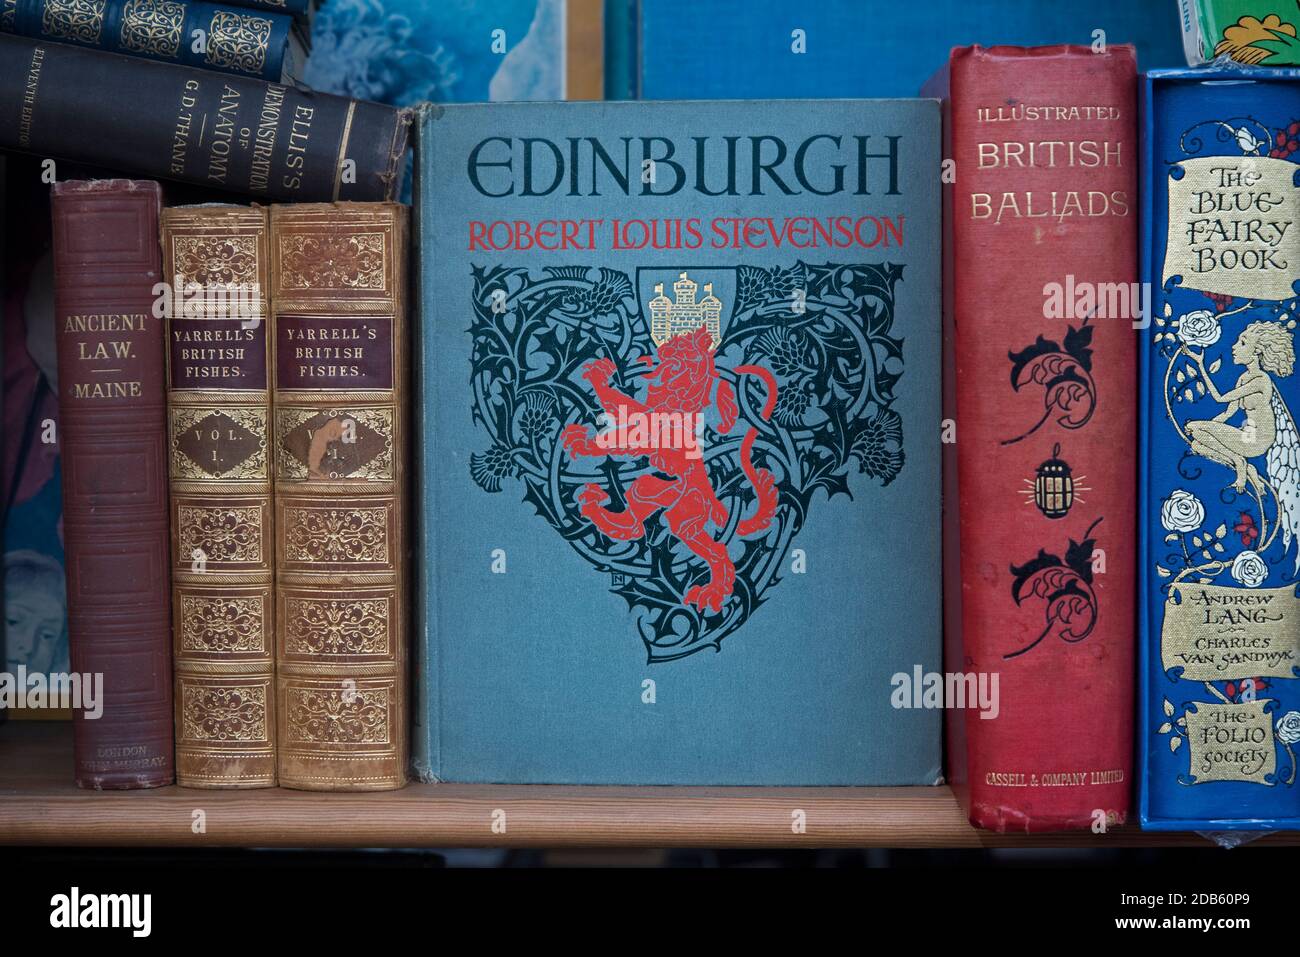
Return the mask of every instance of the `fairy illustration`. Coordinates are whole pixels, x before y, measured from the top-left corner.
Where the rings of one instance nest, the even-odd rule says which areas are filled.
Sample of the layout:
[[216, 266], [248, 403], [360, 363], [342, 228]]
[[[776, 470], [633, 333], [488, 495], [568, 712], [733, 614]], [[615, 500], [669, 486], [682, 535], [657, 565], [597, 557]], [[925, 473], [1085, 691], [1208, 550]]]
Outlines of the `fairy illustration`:
[[[1259, 501], [1270, 490], [1278, 503], [1278, 520], [1285, 548], [1289, 550], [1293, 536], [1300, 538], [1300, 439], [1292, 416], [1273, 381], [1273, 376], [1288, 377], [1294, 371], [1295, 355], [1291, 334], [1276, 322], [1259, 321], [1246, 325], [1231, 348], [1232, 361], [1245, 369], [1231, 390], [1220, 392], [1205, 364], [1203, 352], [1186, 351], [1199, 368], [1204, 385], [1214, 400], [1225, 405], [1224, 411], [1210, 420], [1187, 421], [1186, 433], [1192, 452], [1234, 470], [1233, 488], [1240, 493], [1249, 487]], [[1265, 455], [1268, 480], [1263, 479], [1251, 460]], [[1229, 422], [1240, 411], [1245, 419], [1239, 427]], [[1296, 565], [1300, 571], [1300, 553]]]

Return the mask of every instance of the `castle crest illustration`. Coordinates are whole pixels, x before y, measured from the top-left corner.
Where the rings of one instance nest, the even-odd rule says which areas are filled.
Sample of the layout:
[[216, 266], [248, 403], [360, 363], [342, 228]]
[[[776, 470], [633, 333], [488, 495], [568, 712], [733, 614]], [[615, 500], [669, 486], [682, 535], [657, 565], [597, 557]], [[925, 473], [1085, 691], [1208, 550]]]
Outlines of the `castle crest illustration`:
[[904, 340], [893, 335], [894, 291], [903, 274], [902, 265], [797, 264], [787, 267], [638, 269], [635, 276], [604, 267], [571, 265], [536, 269], [472, 266], [472, 416], [488, 443], [470, 457], [470, 472], [481, 489], [494, 494], [519, 483], [525, 500], [624, 597], [650, 662], [678, 659], [720, 644], [772, 597], [793, 542], [818, 499], [852, 498], [851, 473], [889, 485], [904, 468], [902, 419], [894, 406]]
[[713, 293], [712, 282], [705, 285], [705, 297], [697, 303], [696, 299], [698, 284], [689, 278], [687, 272], [681, 272], [673, 286], [675, 300], [670, 300], [664, 293], [664, 283], [657, 283], [654, 288], [656, 295], [648, 304], [650, 314], [651, 336], [656, 345], [661, 346], [671, 338], [694, 333], [698, 328], [704, 328], [709, 334], [714, 348], [721, 341], [720, 322], [722, 303]]

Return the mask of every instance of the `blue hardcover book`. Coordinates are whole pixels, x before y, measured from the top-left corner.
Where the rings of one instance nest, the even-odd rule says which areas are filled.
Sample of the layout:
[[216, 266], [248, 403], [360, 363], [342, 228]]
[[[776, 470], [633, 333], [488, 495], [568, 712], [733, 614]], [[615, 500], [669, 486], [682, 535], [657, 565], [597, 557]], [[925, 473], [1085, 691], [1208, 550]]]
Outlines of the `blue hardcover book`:
[[427, 781], [608, 784], [929, 785], [940, 780], [940, 640], [939, 109], [936, 100], [430, 105], [418, 114], [417, 189], [420, 307], [415, 434], [419, 441], [416, 774]]
[[1142, 776], [1140, 812], [1144, 828], [1167, 830], [1260, 830], [1300, 827], [1296, 750], [1300, 743], [1300, 499], [1300, 373], [1296, 368], [1296, 331], [1300, 300], [1300, 72], [1239, 70], [1153, 71], [1145, 79], [1143, 278], [1153, 292], [1152, 322], [1143, 335], [1141, 506], [1142, 679], [1138, 731]]
[[93, 47], [107, 51], [223, 72], [252, 76], [273, 82], [291, 82], [300, 78], [307, 55], [293, 28], [293, 18], [287, 14], [256, 11], [243, 6], [187, 0], [0, 0], [0, 32], [14, 33], [36, 39]]
[[639, 5], [639, 50], [623, 61], [634, 73], [628, 84], [644, 99], [854, 96], [912, 96], [928, 79], [935, 63], [946, 62], [953, 45], [1134, 44], [1142, 68], [1179, 66], [1183, 61], [1179, 13], [1175, 0], [1092, 0], [1086, 3], [1034, 0], [927, 0], [921, 4], [888, 0], [821, 0], [817, 3], [778, 0], [610, 0]]

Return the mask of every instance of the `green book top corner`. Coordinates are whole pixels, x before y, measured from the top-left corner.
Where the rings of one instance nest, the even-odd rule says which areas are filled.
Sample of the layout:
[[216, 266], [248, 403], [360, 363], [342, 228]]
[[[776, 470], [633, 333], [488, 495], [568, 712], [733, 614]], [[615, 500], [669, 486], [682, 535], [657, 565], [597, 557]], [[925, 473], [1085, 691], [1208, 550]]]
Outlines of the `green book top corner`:
[[1179, 0], [1185, 52], [1189, 65], [1195, 66], [1224, 57], [1245, 65], [1271, 67], [1300, 67], [1300, 0]]

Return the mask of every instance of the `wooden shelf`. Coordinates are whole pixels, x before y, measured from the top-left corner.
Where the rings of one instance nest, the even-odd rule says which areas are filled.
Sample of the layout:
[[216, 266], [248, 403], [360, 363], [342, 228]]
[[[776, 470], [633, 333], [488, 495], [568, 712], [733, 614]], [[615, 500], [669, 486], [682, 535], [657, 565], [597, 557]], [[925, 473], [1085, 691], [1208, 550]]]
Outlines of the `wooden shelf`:
[[[1142, 833], [1136, 827], [1115, 828], [1107, 834], [999, 835], [970, 828], [949, 788], [707, 788], [468, 785], [413, 785], [399, 791], [373, 794], [326, 794], [286, 790], [208, 791], [171, 787], [144, 791], [88, 792], [72, 786], [71, 726], [67, 723], [11, 721], [0, 727], [0, 844], [93, 846], [412, 847], [510, 846], [515, 847], [887, 847], [910, 848], [1208, 846], [1196, 835]], [[1247, 846], [1300, 845], [1298, 833], [1265, 837]], [[805, 811], [807, 833], [792, 832], [792, 811]], [[196, 809], [206, 814], [206, 833], [194, 834], [191, 829]], [[493, 833], [493, 815], [505, 812], [506, 833]]]

